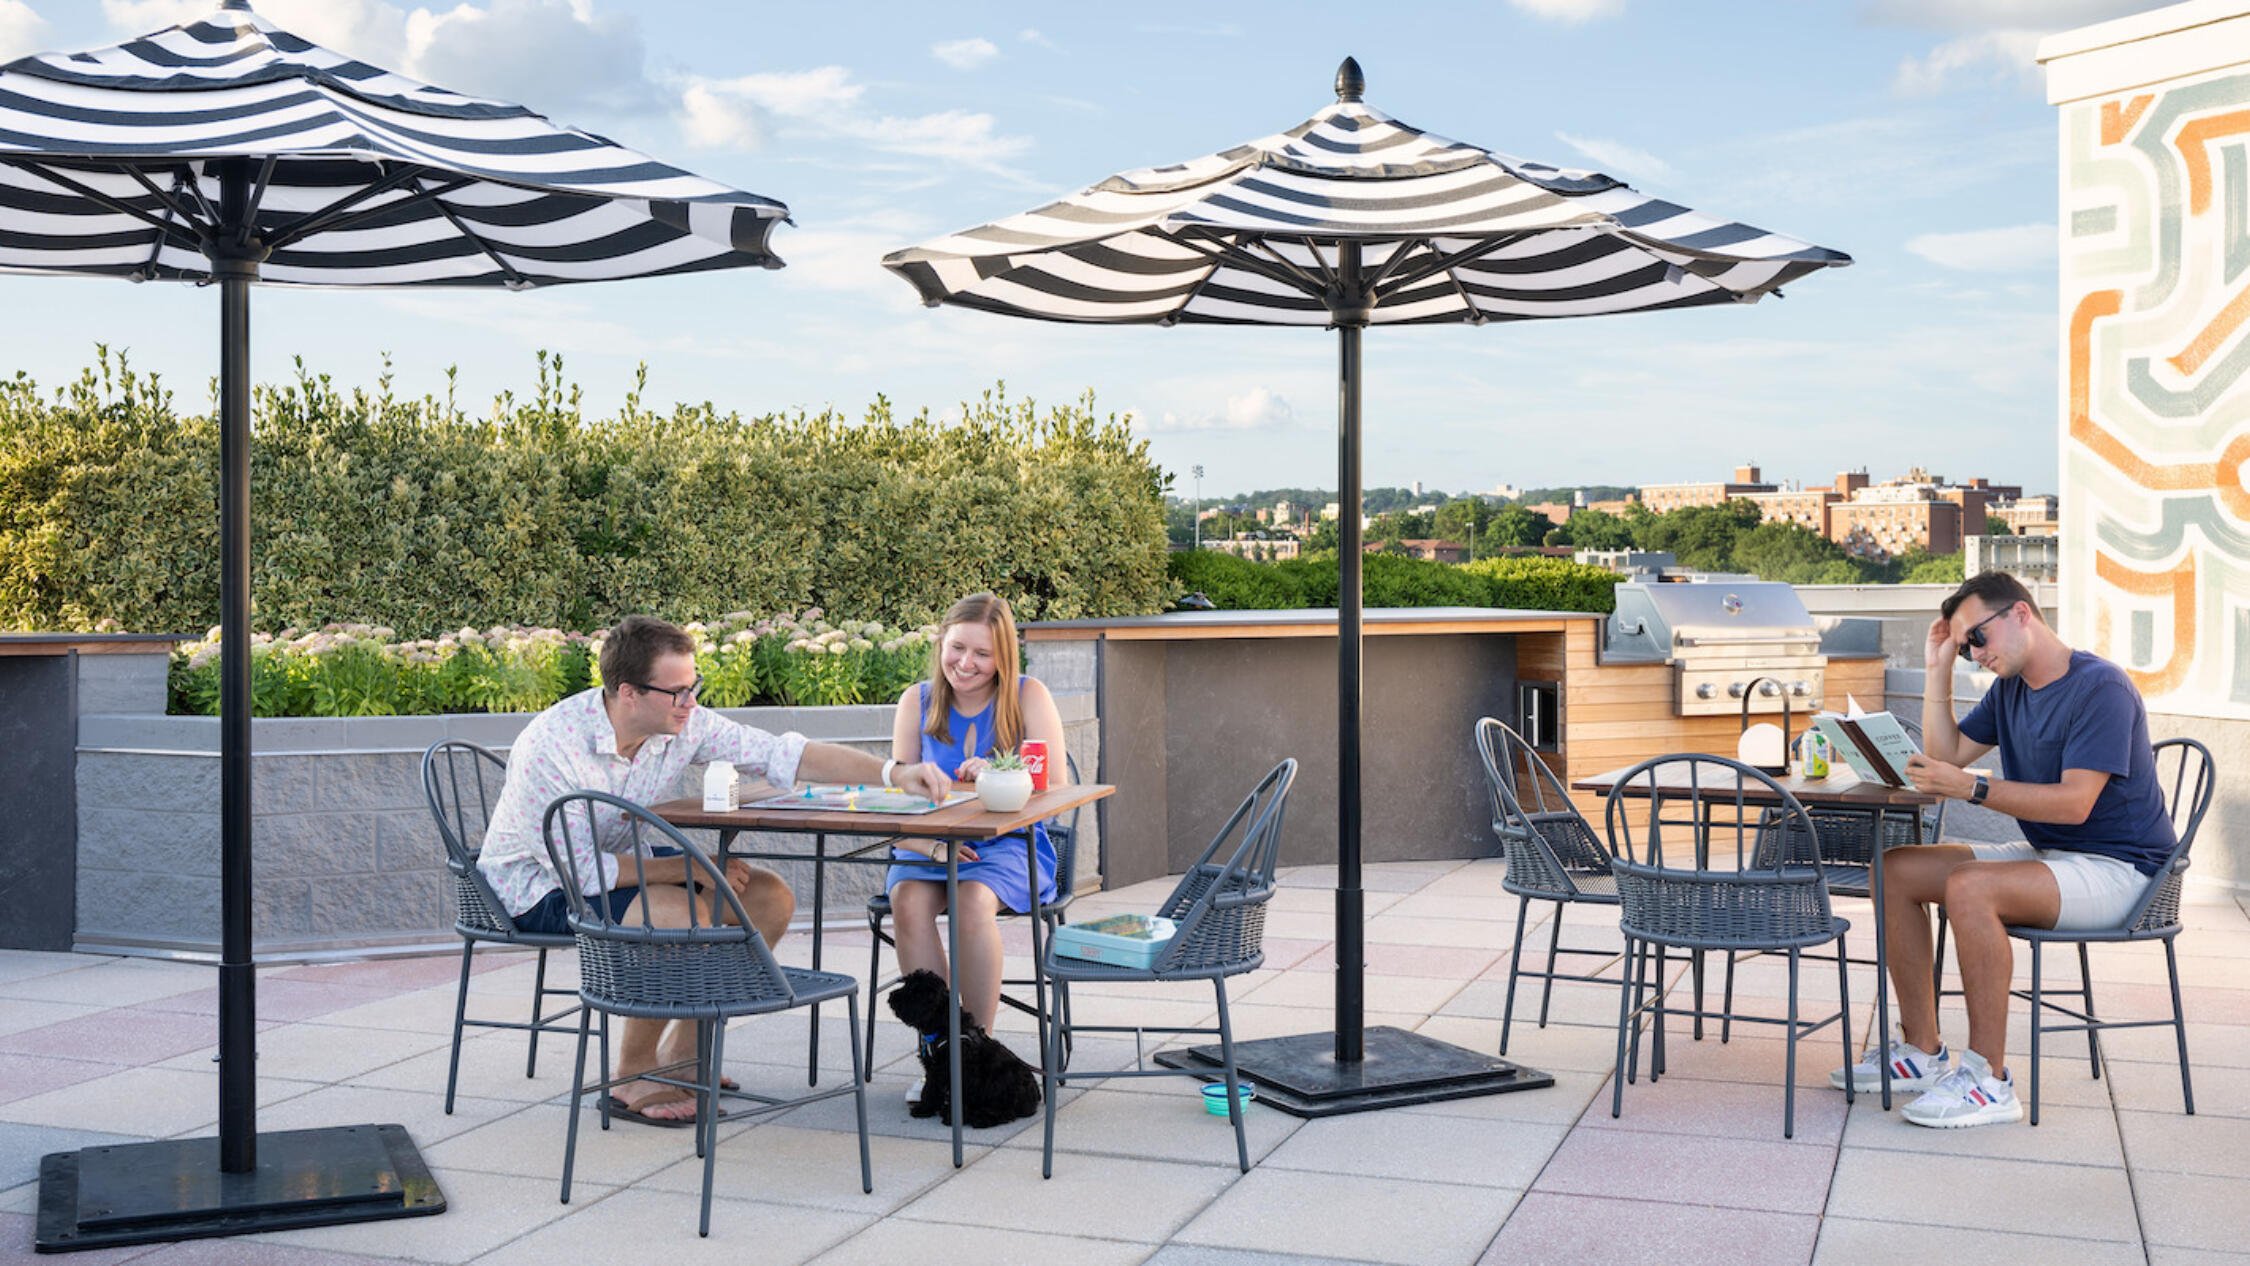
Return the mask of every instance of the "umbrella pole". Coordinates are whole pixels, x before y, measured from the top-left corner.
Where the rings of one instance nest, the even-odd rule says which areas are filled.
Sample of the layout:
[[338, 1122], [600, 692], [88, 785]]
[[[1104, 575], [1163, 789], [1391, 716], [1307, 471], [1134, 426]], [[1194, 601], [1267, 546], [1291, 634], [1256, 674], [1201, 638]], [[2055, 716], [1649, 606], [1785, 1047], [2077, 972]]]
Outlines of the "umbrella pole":
[[[221, 288], [221, 364], [220, 377], [222, 590], [221, 633], [221, 959], [219, 985], [219, 1149], [221, 1171], [235, 1175], [256, 1169], [255, 986], [252, 937], [250, 570], [249, 291], [260, 261], [246, 255], [228, 258], [213, 250], [212, 268]], [[232, 202], [238, 182], [229, 179], [223, 186], [225, 201]]]
[[[1363, 244], [1349, 240], [1338, 243], [1336, 278], [1324, 296], [1340, 338], [1338, 383], [1339, 581], [1338, 605], [1338, 809], [1334, 1033], [1310, 1033], [1233, 1043], [1232, 1062], [1239, 1074], [1259, 1086], [1260, 1101], [1291, 1115], [1317, 1117], [1549, 1086], [1553, 1076], [1392, 1026], [1379, 1026], [1371, 1036], [1365, 1028], [1365, 950], [1362, 836], [1363, 603], [1362, 340], [1374, 300], [1363, 276]], [[1224, 1074], [1228, 1053], [1218, 1044], [1159, 1053], [1157, 1063], [1215, 1080]]]
[[249, 161], [236, 159], [213, 164], [220, 183], [220, 222], [204, 245], [211, 275], [221, 289], [220, 427], [221, 431], [221, 961], [219, 971], [219, 1135], [87, 1148], [42, 1156], [35, 1247], [42, 1252], [64, 1252], [434, 1214], [447, 1208], [443, 1195], [403, 1125], [361, 1124], [257, 1134], [253, 930], [251, 760], [252, 756], [249, 293], [269, 249], [255, 236]]
[[[1362, 790], [1361, 766], [1363, 551], [1362, 539], [1361, 346], [1365, 315], [1356, 320], [1340, 315], [1338, 435], [1339, 575], [1338, 620], [1338, 876], [1336, 898], [1335, 1060], [1341, 1064], [1356, 1064], [1364, 1059], [1364, 901], [1361, 864]], [[1340, 270], [1348, 287], [1356, 284], [1359, 272], [1359, 244], [1344, 244]]]

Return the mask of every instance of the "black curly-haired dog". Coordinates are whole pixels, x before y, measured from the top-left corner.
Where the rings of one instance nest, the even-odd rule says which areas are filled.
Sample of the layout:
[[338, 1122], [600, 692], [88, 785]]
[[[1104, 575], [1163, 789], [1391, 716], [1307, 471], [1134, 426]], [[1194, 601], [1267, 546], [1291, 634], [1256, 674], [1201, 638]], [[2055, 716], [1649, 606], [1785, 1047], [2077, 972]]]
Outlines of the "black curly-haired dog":
[[[961, 1023], [963, 1122], [971, 1128], [989, 1128], [1029, 1116], [1039, 1110], [1042, 1095], [1036, 1070], [988, 1033], [964, 1010]], [[934, 1040], [917, 1044], [925, 1088], [910, 1112], [916, 1118], [935, 1116], [950, 1126], [949, 1071], [945, 1039], [947, 1024], [947, 985], [941, 977], [925, 969], [908, 973], [888, 1001], [901, 1022]]]

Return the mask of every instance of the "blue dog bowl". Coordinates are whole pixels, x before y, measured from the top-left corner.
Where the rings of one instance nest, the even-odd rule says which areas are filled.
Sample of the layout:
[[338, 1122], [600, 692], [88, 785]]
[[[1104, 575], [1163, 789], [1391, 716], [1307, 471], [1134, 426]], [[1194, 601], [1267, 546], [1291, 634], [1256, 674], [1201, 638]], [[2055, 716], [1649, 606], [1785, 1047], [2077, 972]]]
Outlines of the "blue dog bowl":
[[[1205, 1110], [1211, 1115], [1222, 1117], [1229, 1116], [1226, 1084], [1222, 1082], [1204, 1084], [1201, 1089]], [[1236, 1099], [1238, 1105], [1246, 1107], [1255, 1097], [1255, 1086], [1245, 1081], [1238, 1081]]]

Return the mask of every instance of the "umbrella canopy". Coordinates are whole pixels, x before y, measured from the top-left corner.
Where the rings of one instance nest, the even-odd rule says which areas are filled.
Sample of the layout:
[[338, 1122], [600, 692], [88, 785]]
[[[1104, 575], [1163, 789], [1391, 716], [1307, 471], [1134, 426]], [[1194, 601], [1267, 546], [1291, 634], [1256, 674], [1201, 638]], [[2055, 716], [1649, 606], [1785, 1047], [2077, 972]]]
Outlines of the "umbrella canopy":
[[1388, 1084], [1364, 1041], [1360, 812], [1361, 614], [1360, 341], [1364, 327], [1560, 318], [1751, 302], [1810, 272], [1851, 262], [1845, 254], [1640, 194], [1605, 174], [1540, 164], [1443, 138], [1397, 121], [1363, 104], [1364, 76], [1349, 58], [1336, 75], [1337, 101], [1291, 130], [1183, 163], [1122, 173], [1041, 208], [890, 254], [883, 262], [933, 305], [948, 304], [1019, 317], [1100, 324], [1336, 326], [1340, 334], [1339, 393], [1339, 824], [1336, 1027], [1332, 1059], [1293, 1038], [1272, 1039], [1273, 1064], [1243, 1069], [1263, 1086], [1321, 1084], [1304, 1097], [1360, 1095], [1363, 1107], [1402, 1101], [1376, 1087], [1405, 1085], [1451, 1059], [1466, 1082], [1490, 1071], [1400, 1033], [1389, 1037], [1386, 1058], [1399, 1074]]
[[[208, 246], [221, 233], [248, 232], [268, 250], [259, 279], [269, 284], [375, 286], [439, 285], [527, 287], [756, 265], [779, 268], [767, 239], [786, 206], [682, 171], [589, 133], [557, 125], [524, 107], [450, 92], [346, 57], [283, 31], [237, 2], [200, 20], [92, 52], [34, 54], [0, 68], [0, 270], [199, 280], [212, 276]], [[251, 190], [245, 217], [224, 224], [219, 168], [230, 159], [245, 163]]]
[[767, 243], [783, 204], [714, 183], [515, 105], [448, 92], [324, 49], [258, 18], [243, 0], [229, 0], [208, 17], [94, 52], [29, 56], [0, 68], [0, 270], [219, 283], [222, 543], [220, 1102], [218, 1137], [59, 1153], [43, 1159], [39, 1248], [80, 1248], [443, 1211], [444, 1201], [403, 1129], [394, 1125], [283, 1132], [261, 1158], [256, 1123], [250, 788], [249, 284], [531, 287], [742, 267], [780, 268]]
[[1376, 325], [1501, 321], [1585, 316], [1751, 301], [1811, 271], [1850, 262], [1842, 253], [1648, 197], [1600, 173], [1556, 168], [1441, 138], [1390, 118], [1358, 101], [1356, 91], [1289, 131], [1177, 165], [1125, 172], [1047, 206], [889, 255], [884, 264], [916, 287], [925, 301], [1058, 321], [1124, 324], [1196, 323], [1325, 326], [1335, 324], [1342, 243], [1361, 242], [1366, 322]]

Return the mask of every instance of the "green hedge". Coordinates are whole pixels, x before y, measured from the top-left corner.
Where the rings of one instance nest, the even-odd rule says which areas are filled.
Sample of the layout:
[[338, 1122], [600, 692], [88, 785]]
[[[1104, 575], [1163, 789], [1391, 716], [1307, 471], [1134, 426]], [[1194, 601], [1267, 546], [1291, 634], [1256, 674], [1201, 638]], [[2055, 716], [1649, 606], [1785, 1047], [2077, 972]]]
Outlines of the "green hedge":
[[[470, 417], [445, 398], [395, 399], [387, 388], [345, 391], [301, 368], [296, 382], [253, 393], [254, 627], [267, 632], [340, 620], [389, 627], [412, 639], [466, 626], [523, 625], [590, 631], [634, 611], [686, 619], [716, 611], [825, 608], [905, 627], [932, 620], [958, 595], [988, 587], [1012, 598], [1022, 619], [1147, 614], [1164, 604], [1163, 475], [1121, 421], [1096, 417], [1091, 398], [1050, 408], [989, 391], [946, 424], [924, 412], [903, 420], [881, 396], [855, 421], [830, 413], [744, 418], [707, 403], [654, 414], [632, 393], [613, 417], [587, 417], [557, 358], [541, 355], [531, 398], [500, 397], [488, 417]], [[217, 434], [210, 417], [182, 413], [157, 377], [136, 374], [106, 352], [77, 382], [46, 396], [25, 376], [0, 384], [0, 628], [77, 629], [109, 618], [134, 631], [198, 632], [218, 619]]]
[[[1366, 554], [1363, 564], [1363, 602], [1369, 607], [1469, 606], [1610, 613], [1614, 608], [1614, 587], [1623, 577], [1607, 569], [1545, 557], [1512, 557], [1455, 565], [1381, 553]], [[1221, 609], [1284, 609], [1335, 606], [1339, 596], [1339, 571], [1334, 553], [1322, 552], [1280, 563], [1257, 563], [1219, 551], [1176, 551], [1169, 560], [1170, 577], [1184, 591], [1200, 591]]]

